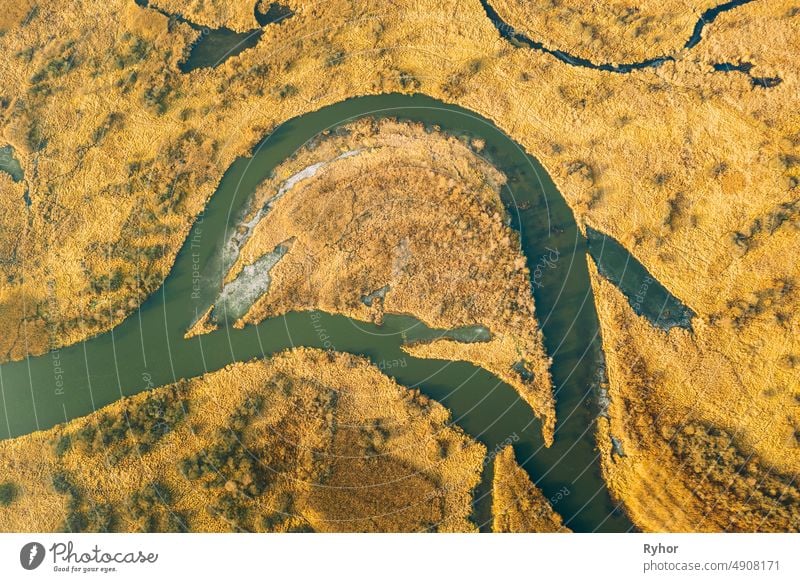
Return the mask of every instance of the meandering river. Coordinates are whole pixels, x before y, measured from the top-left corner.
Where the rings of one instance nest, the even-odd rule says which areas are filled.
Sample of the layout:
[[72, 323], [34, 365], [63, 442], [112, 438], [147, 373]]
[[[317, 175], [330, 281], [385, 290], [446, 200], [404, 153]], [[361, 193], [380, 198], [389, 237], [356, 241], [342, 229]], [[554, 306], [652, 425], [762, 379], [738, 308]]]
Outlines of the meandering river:
[[[656, 68], [667, 62], [676, 60], [676, 56], [671, 54], [660, 55], [637, 61], [625, 63], [597, 63], [585, 58], [570, 53], [562, 49], [550, 48], [540, 41], [533, 39], [503, 20], [488, 0], [480, 0], [485, 13], [502, 37], [514, 43], [546, 53], [569, 65], [605, 71], [615, 73], [629, 73], [636, 70], [651, 68]], [[693, 48], [702, 40], [703, 30], [721, 14], [749, 3], [754, 0], [730, 0], [705, 10], [700, 14], [693, 28], [692, 33], [683, 45], [684, 50]]]
[[[547, 495], [570, 528], [579, 531], [626, 531], [632, 526], [609, 496], [601, 477], [595, 441], [595, 421], [598, 414], [597, 385], [603, 374], [601, 343], [587, 265], [588, 244], [577, 227], [570, 209], [541, 165], [490, 122], [468, 111], [424, 96], [391, 95], [354, 98], [286, 122], [260, 143], [251, 156], [235, 160], [202, 214], [196, 221], [165, 283], [134, 313], [110, 332], [55, 352], [0, 366], [0, 438], [20, 435], [87, 414], [122, 397], [157, 386], [223, 368], [230, 363], [265, 357], [295, 345], [323, 348], [364, 355], [403, 385], [416, 387], [451, 410], [454, 422], [492, 451], [506, 442], [513, 443], [518, 460]], [[241, 330], [226, 326], [210, 334], [186, 340], [183, 336], [188, 326], [210, 306], [223, 284], [223, 251], [246, 210], [252, 192], [274, 167], [323, 131], [363, 116], [388, 116], [434, 124], [448, 132], [482, 138], [486, 143], [483, 153], [509, 177], [501, 195], [516, 228], [531, 272], [536, 311], [553, 364], [558, 420], [553, 447], [543, 447], [539, 422], [514, 390], [484, 370], [465, 362], [447, 362], [414, 358], [402, 351], [403, 341], [447, 332], [434, 332], [409, 316], [387, 316], [382, 327], [320, 312], [290, 313]], [[592, 252], [610, 279], [626, 283], [621, 287], [640, 291], [646, 280], [653, 291], [636, 298], [639, 311], [652, 319], [664, 315], [664, 300], [675, 300], [618, 244], [605, 265], [602, 236], [595, 232]], [[488, 517], [487, 472], [476, 498], [476, 519], [485, 527]]]

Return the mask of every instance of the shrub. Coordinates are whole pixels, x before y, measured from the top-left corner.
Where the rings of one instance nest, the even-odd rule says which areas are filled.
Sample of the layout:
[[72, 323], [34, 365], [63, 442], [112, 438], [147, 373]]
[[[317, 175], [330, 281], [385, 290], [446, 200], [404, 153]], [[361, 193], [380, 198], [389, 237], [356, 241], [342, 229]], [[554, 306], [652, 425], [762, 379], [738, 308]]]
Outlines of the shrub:
[[255, 16], [257, 22], [261, 27], [280, 22], [294, 16], [294, 11], [289, 7], [276, 2], [272, 2], [268, 3], [264, 0], [260, 0], [256, 5]]
[[31, 78], [32, 84], [38, 84], [48, 79], [52, 79], [60, 77], [66, 74], [74, 68], [75, 64], [75, 59], [73, 55], [69, 55], [52, 59], [41, 69], [34, 74]]
[[70, 493], [74, 494], [77, 493], [77, 489], [75, 488], [66, 472], [58, 471], [52, 475], [52, 485], [55, 491], [62, 494]]
[[421, 88], [421, 83], [415, 76], [410, 73], [406, 72], [399, 72], [399, 80], [400, 84], [403, 89], [408, 89], [415, 90]]
[[152, 45], [140, 37], [135, 37], [133, 41], [125, 52], [116, 55], [115, 63], [118, 69], [124, 69], [141, 61], [145, 60], [148, 54], [152, 49]]
[[10, 482], [6, 482], [1, 484], [0, 485], [0, 506], [8, 506], [15, 501], [18, 495], [18, 489], [16, 485]]
[[337, 50], [327, 57], [326, 62], [326, 66], [330, 68], [330, 67], [334, 67], [342, 63], [345, 57], [345, 52], [341, 50]]
[[130, 495], [125, 505], [127, 517], [135, 522], [138, 530], [149, 532], [174, 531], [188, 531], [185, 517], [172, 511], [170, 507], [172, 502], [172, 494], [168, 487], [162, 483], [155, 481]]
[[242, 434], [255, 416], [259, 414], [263, 405], [263, 398], [259, 395], [248, 397], [238, 406], [229, 419], [228, 428], [219, 430], [216, 442], [209, 447], [181, 461], [180, 469], [185, 478], [192, 481], [199, 480], [206, 488], [222, 489], [220, 497], [206, 508], [210, 514], [219, 516], [231, 523], [234, 530], [246, 529], [243, 524], [247, 517], [246, 501], [251, 498], [263, 494], [268, 485], [268, 472], [254, 457], [251, 451], [242, 442]]
[[[142, 400], [128, 403], [125, 409], [117, 417], [106, 414], [100, 416], [95, 425], [87, 425], [75, 432], [74, 439], [81, 452], [88, 454], [106, 452], [109, 447], [126, 442], [130, 438], [134, 439], [140, 453], [148, 452], [161, 438], [170, 433], [184, 419], [187, 402], [183, 397], [184, 385], [182, 384], [167, 391], [156, 394], [152, 393]], [[113, 451], [116, 463], [132, 449], [124, 448], [117, 451]]]
[[716, 514], [723, 518], [726, 513], [730, 515], [729, 529], [748, 531], [770, 529], [781, 531], [796, 531], [800, 526], [800, 494], [794, 476], [781, 474], [772, 467], [765, 467], [755, 455], [742, 452], [737, 446], [732, 436], [725, 431], [712, 426], [689, 422], [682, 426], [670, 441], [670, 445], [677, 458], [686, 469], [687, 478], [695, 495], [701, 499], [711, 500]]
[[29, 148], [35, 152], [44, 149], [47, 145], [48, 141], [40, 122], [36, 118], [32, 119], [28, 129], [27, 138]]
[[86, 510], [85, 517], [84, 530], [92, 532], [114, 532], [116, 521], [116, 515], [113, 506], [107, 503], [93, 504]]
[[93, 142], [97, 143], [103, 139], [110, 131], [121, 128], [124, 123], [124, 115], [118, 112], [111, 112], [106, 118], [100, 126], [93, 132]]
[[67, 515], [62, 529], [64, 532], [75, 533], [79, 533], [85, 531], [88, 525], [88, 521], [85, 515], [80, 511], [70, 511]]
[[55, 454], [59, 457], [63, 456], [71, 447], [72, 443], [72, 439], [69, 434], [65, 434], [60, 436], [57, 440], [54, 446]]
[[279, 97], [282, 99], [290, 98], [298, 94], [298, 90], [295, 86], [290, 84], [286, 84], [279, 89]]
[[143, 94], [143, 102], [148, 108], [154, 111], [159, 115], [163, 115], [169, 109], [169, 98], [173, 92], [173, 89], [165, 79], [164, 84], [147, 87]]

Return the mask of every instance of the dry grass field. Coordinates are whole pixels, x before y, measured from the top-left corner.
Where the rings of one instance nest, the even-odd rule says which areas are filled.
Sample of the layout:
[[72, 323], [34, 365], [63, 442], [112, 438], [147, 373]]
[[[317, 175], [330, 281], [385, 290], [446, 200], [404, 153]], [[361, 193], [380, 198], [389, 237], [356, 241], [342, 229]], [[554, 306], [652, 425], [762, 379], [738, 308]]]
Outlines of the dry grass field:
[[452, 424], [448, 410], [416, 392], [400, 387], [360, 357], [305, 349], [283, 352], [270, 360], [236, 364], [218, 372], [122, 400], [91, 415], [51, 429], [0, 443], [3, 471], [0, 483], [14, 489], [9, 505], [0, 504], [0, 531], [471, 531], [472, 491], [479, 481], [485, 450]]
[[[798, 450], [797, 397], [768, 383], [748, 389], [733, 361], [721, 357], [715, 346], [730, 340], [717, 329], [700, 324], [693, 334], [675, 328], [667, 334], [656, 330], [634, 313], [621, 293], [592, 269], [608, 368], [611, 403], [607, 417], [600, 420], [600, 434], [604, 475], [613, 495], [623, 501], [634, 523], [645, 531], [800, 531], [800, 489], [798, 485]], [[616, 451], [609, 445], [612, 435], [618, 442]]]
[[539, 533], [570, 532], [571, 530], [562, 524], [562, 518], [553, 508], [540, 489], [532, 483], [529, 476], [517, 463], [511, 446], [507, 445], [494, 459], [494, 472], [492, 490], [492, 507], [493, 523], [492, 528], [495, 533]]

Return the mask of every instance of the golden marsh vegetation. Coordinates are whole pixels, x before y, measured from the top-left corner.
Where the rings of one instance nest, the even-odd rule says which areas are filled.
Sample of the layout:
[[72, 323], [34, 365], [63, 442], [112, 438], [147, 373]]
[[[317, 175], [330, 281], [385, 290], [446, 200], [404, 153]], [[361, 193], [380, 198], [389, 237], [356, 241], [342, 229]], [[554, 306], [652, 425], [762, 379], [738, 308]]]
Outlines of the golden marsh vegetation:
[[561, 516], [555, 511], [548, 500], [537, 486], [531, 482], [529, 475], [517, 464], [512, 446], [508, 445], [494, 457], [494, 471], [492, 487], [492, 507], [493, 523], [492, 528], [495, 533], [542, 533], [567, 532], [572, 531], [562, 524]]
[[[712, 490], [723, 508], [751, 504], [732, 493], [742, 474], [738, 454], [792, 480], [800, 470], [800, 427], [797, 265], [800, 171], [800, 114], [797, 109], [800, 14], [791, 1], [753, 2], [721, 14], [704, 30], [702, 42], [659, 67], [618, 74], [572, 66], [540, 51], [515, 47], [500, 37], [476, 0], [407, 0], [379, 5], [367, 2], [290, 3], [296, 14], [280, 24], [267, 26], [257, 45], [217, 66], [182, 73], [179, 66], [200, 32], [128, 0], [54, 2], [17, 2], [0, 16], [0, 136], [15, 149], [26, 175], [21, 184], [0, 173], [0, 352], [5, 359], [18, 359], [107, 330], [124, 318], [163, 280], [183, 239], [229, 165], [283, 120], [352, 96], [388, 92], [422, 92], [472, 110], [490, 119], [544, 163], [581, 225], [589, 225], [616, 238], [696, 315], [692, 332], [654, 330], [634, 314], [616, 290], [596, 276], [594, 286], [609, 369], [610, 418], [599, 434], [608, 484], [640, 528], [663, 530], [796, 527], [796, 519], [777, 508], [731, 525], [730, 514], [704, 510], [705, 485], [731, 482]], [[622, 61], [674, 50], [673, 38], [685, 39], [688, 11], [676, 3], [647, 4], [639, 16], [663, 19], [670, 34], [644, 27], [644, 37], [601, 46], [593, 38], [613, 38], [620, 29], [615, 2], [586, 18], [592, 39], [561, 22], [571, 3], [532, 22], [517, 2], [499, 0], [495, 9], [533, 37], [545, 26], [552, 36], [541, 40], [585, 57]], [[238, 0], [181, 6], [197, 22], [245, 28], [252, 2]], [[716, 471], [716, 461], [690, 452], [695, 448], [720, 449], [724, 471], [698, 485], [694, 466]], [[765, 509], [791, 502], [792, 487], [772, 484], [763, 499]], [[749, 64], [748, 72], [714, 70], [717, 63]], [[677, 449], [673, 437], [690, 425], [696, 429]], [[624, 458], [611, 453], [610, 435], [622, 441]], [[734, 437], [736, 454], [719, 444], [720, 434]], [[658, 506], [648, 502], [657, 483]]]
[[4, 485], [13, 488], [12, 501], [0, 505], [0, 528], [4, 531], [471, 531], [472, 491], [479, 481], [485, 449], [452, 425], [448, 410], [416, 392], [399, 386], [360, 357], [298, 348], [268, 360], [233, 365], [223, 370], [121, 400], [93, 414], [51, 429], [0, 443]]

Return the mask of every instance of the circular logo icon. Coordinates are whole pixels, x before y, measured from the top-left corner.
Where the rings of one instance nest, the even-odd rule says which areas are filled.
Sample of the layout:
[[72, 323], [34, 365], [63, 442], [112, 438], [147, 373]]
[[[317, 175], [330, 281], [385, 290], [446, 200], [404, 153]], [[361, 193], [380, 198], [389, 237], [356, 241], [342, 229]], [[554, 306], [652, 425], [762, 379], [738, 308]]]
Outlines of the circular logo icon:
[[45, 557], [45, 549], [43, 545], [37, 542], [29, 542], [23, 546], [20, 552], [20, 562], [23, 568], [27, 570], [33, 570], [40, 566]]

